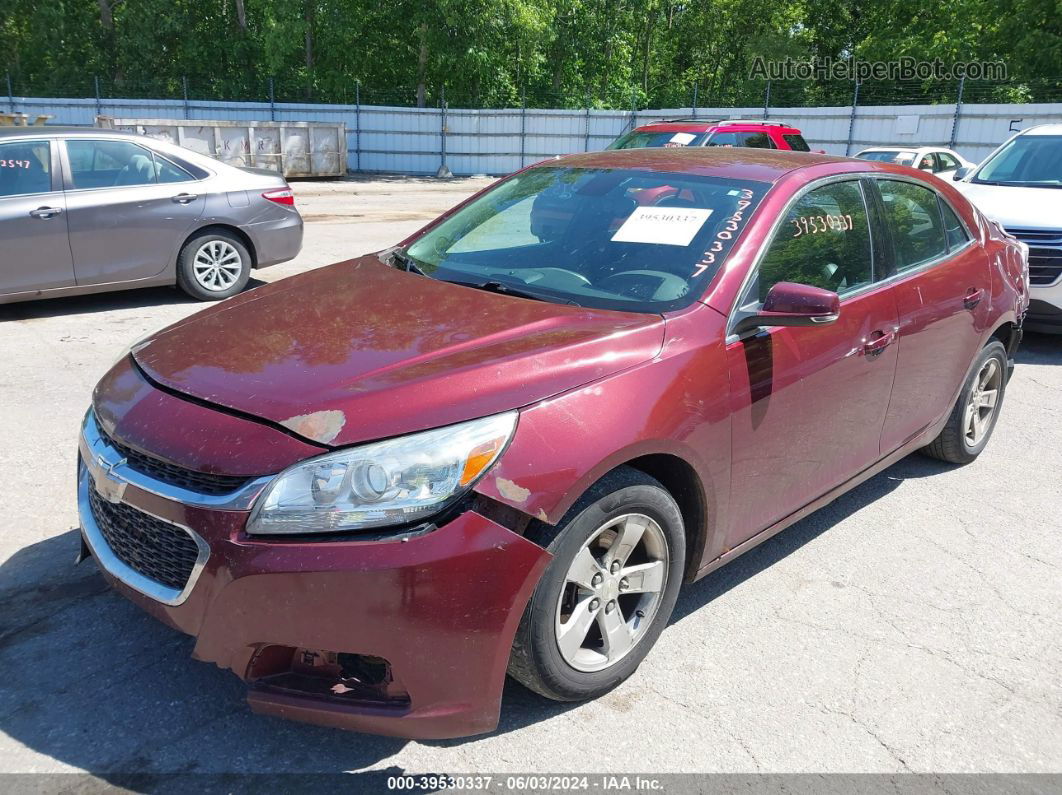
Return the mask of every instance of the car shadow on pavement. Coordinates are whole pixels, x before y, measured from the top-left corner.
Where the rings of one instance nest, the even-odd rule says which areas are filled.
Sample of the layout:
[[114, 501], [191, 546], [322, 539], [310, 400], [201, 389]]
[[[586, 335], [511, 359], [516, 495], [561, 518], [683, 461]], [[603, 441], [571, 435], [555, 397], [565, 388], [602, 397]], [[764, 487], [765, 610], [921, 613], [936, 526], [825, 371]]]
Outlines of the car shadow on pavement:
[[1062, 365], [1062, 334], [1044, 334], [1026, 331], [1015, 357], [1015, 361], [1019, 367], [1026, 364], [1039, 365]]
[[[89, 314], [127, 309], [146, 308], [179, 304], [200, 305], [202, 309], [209, 306], [209, 302], [199, 302], [174, 287], [161, 286], [146, 288], [121, 290], [78, 296], [43, 299], [0, 305], [0, 324], [5, 322]], [[244, 290], [248, 290], [263, 286], [265, 282], [252, 277]]]
[[[0, 566], [0, 668], [7, 673], [0, 685], [0, 731], [19, 744], [58, 763], [38, 762], [37, 769], [80, 768], [121, 787], [156, 789], [174, 773], [238, 774], [355, 773], [395, 755], [409, 741], [322, 728], [252, 714], [245, 701], [246, 686], [230, 672], [190, 659], [193, 640], [161, 624], [108, 588], [92, 562], [72, 564], [79, 547], [78, 531], [73, 529], [22, 549]], [[847, 517], [897, 487], [905, 479], [940, 473], [947, 465], [914, 456], [904, 460], [705, 579], [683, 589], [672, 622], [679, 621], [796, 550]], [[556, 717], [579, 705], [549, 701], [507, 680], [498, 735]], [[392, 766], [365, 775], [364, 784], [383, 784], [382, 777], [406, 772]], [[459, 739], [428, 743], [438, 747], [456, 747], [471, 740]]]
[[685, 586], [679, 596], [671, 621], [674, 624], [791, 554], [830, 529], [843, 520], [898, 488], [905, 480], [931, 476], [955, 468], [952, 465], [917, 454], [912, 454], [754, 548], [695, 583]]

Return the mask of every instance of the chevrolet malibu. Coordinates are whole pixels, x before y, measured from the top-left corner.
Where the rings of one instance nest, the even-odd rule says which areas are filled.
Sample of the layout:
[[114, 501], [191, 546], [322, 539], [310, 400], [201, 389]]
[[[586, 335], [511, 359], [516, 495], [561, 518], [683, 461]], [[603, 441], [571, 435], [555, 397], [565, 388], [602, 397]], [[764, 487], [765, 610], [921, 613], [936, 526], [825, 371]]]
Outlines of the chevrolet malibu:
[[914, 450], [957, 464], [974, 461], [989, 441], [1002, 404], [1028, 299], [1026, 249], [982, 216], [950, 184], [903, 167], [812, 154], [687, 148], [614, 151], [567, 156], [517, 172], [446, 214], [396, 247], [279, 281], [199, 313], [134, 344], [99, 382], [81, 432], [78, 489], [83, 545], [115, 588], [162, 621], [197, 638], [193, 654], [244, 677], [254, 710], [331, 726], [420, 738], [454, 737], [488, 731], [497, 725], [505, 673], [547, 698], [574, 702], [603, 694], [630, 676], [665, 629], [681, 586], [708, 574]]

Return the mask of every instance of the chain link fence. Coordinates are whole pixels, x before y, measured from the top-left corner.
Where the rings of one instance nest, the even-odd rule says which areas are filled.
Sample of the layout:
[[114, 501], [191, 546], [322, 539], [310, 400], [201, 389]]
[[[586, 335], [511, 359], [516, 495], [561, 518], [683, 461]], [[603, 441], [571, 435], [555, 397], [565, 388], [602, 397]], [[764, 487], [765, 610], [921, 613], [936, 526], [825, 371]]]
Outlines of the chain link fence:
[[791, 108], [864, 105], [1062, 103], [1062, 79], [990, 81], [984, 80], [908, 80], [855, 82], [848, 80], [817, 81], [745, 79], [732, 84], [696, 83], [649, 87], [612, 88], [604, 94], [563, 92], [540, 86], [520, 88], [507, 85], [476, 93], [442, 85], [373, 87], [352, 80], [326, 89], [311, 83], [302, 85], [296, 76], [259, 77], [254, 75], [224, 82], [188, 76], [175, 76], [130, 80], [89, 74], [44, 80], [24, 81], [16, 74], [6, 74], [7, 96], [62, 97], [106, 99], [122, 98], [291, 103], [384, 105], [394, 107], [440, 107], [445, 100], [450, 106], [472, 109], [528, 108], [622, 110], [636, 111], [652, 107], [784, 107]]
[[53, 116], [53, 123], [92, 125], [99, 114], [132, 119], [319, 121], [346, 124], [348, 165], [351, 170], [424, 174], [503, 174], [557, 154], [600, 149], [630, 128], [659, 118], [692, 117], [708, 119], [749, 118], [785, 121], [801, 129], [813, 149], [848, 156], [873, 145], [948, 146], [976, 163], [1017, 129], [1048, 122], [1062, 122], [1062, 89], [1016, 82], [884, 83], [838, 81], [824, 85], [789, 82], [748, 81], [739, 101], [725, 102], [691, 84], [685, 106], [645, 108], [636, 89], [629, 105], [609, 105], [588, 95], [575, 104], [556, 93], [523, 94], [506, 107], [486, 107], [451, 97], [447, 87], [417, 92], [416, 88], [378, 90], [351, 83], [348, 92], [321, 97], [269, 78], [254, 82], [242, 96], [220, 96], [187, 78], [169, 78], [134, 84], [88, 75], [44, 93], [33, 93], [8, 75], [6, 100], [10, 111]]

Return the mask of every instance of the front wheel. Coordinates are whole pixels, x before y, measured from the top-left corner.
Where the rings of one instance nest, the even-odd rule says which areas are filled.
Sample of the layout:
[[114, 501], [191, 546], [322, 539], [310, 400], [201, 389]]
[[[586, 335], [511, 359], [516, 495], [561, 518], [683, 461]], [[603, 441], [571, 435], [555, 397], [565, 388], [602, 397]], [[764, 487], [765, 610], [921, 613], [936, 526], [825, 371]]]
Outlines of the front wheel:
[[251, 256], [244, 244], [232, 234], [219, 230], [204, 233], [187, 242], [179, 254], [177, 264], [177, 282], [179, 287], [190, 296], [203, 301], [215, 301], [230, 297], [243, 290], [250, 278]]
[[996, 339], [983, 348], [975, 363], [944, 428], [935, 440], [921, 450], [926, 455], [952, 463], [963, 464], [972, 462], [985, 448], [997, 421], [1005, 391], [1007, 378], [1007, 355], [1005, 347]]
[[515, 638], [508, 673], [533, 691], [555, 700], [572, 701], [594, 698], [614, 688], [632, 674], [658, 638], [672, 613], [681, 582], [685, 557], [685, 537], [681, 514], [674, 500], [658, 481], [636, 470], [623, 467], [604, 477], [575, 505], [555, 528], [540, 525], [528, 532], [531, 539], [547, 547], [553, 556], [526, 609]]

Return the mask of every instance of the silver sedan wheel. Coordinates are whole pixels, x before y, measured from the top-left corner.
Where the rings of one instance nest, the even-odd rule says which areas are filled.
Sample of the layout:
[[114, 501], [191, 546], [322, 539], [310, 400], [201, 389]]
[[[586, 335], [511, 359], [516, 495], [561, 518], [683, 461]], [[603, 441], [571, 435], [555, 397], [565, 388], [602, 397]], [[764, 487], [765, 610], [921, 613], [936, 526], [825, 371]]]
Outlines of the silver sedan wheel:
[[223, 292], [232, 287], [239, 279], [243, 271], [243, 262], [239, 251], [230, 243], [224, 240], [216, 239], [204, 243], [197, 251], [193, 259], [193, 271], [196, 280], [204, 289], [215, 292]]
[[613, 665], [629, 653], [642, 638], [652, 623], [664, 593], [669, 565], [669, 549], [664, 533], [658, 524], [648, 516], [634, 513], [612, 519], [596, 531], [579, 551], [568, 570], [557, 606], [555, 626], [557, 644], [564, 661], [577, 670], [587, 672], [599, 671]]
[[976, 447], [984, 438], [991, 426], [998, 402], [1003, 372], [997, 359], [993, 357], [988, 359], [984, 364], [975, 379], [969, 400], [965, 410], [963, 429], [965, 441], [968, 447]]

